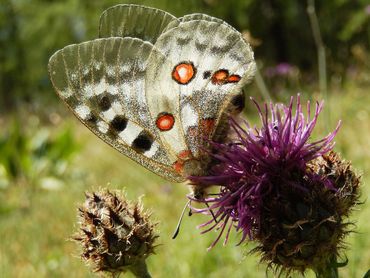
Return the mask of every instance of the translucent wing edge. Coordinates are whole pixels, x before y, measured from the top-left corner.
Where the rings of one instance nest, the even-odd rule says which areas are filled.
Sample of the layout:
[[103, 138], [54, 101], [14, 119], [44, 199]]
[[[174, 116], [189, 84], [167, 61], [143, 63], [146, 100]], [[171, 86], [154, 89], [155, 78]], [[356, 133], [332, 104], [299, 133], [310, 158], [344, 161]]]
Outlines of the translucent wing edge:
[[[112, 147], [132, 160], [140, 164], [149, 170], [162, 177], [172, 182], [182, 182], [186, 179], [182, 176], [177, 174], [172, 168], [146, 157], [143, 155], [134, 151], [130, 146], [116, 143], [113, 141], [106, 135], [100, 132], [96, 129], [88, 125], [77, 113], [74, 108], [73, 108], [65, 101], [65, 97], [58, 87], [55, 83], [53, 76], [53, 65], [58, 56], [62, 54], [65, 49], [71, 47], [77, 47], [80, 45], [91, 42], [91, 41], [87, 41], [79, 44], [75, 44], [69, 45], [55, 52], [50, 58], [48, 64], [48, 71], [50, 79], [56, 92], [59, 97], [72, 112], [80, 122], [84, 125], [99, 138]], [[92, 41], [110, 39], [108, 38], [100, 38]], [[161, 169], [161, 171], [155, 170], [159, 168]], [[120, 38], [114, 38], [117, 39], [122, 39]], [[140, 159], [135, 159], [138, 157]], [[72, 90], [71, 88], [68, 89]]]
[[[102, 37], [102, 29], [104, 22], [105, 19], [109, 17], [109, 13], [113, 12], [115, 9], [124, 8], [132, 8], [130, 7], [139, 8], [155, 13], [160, 13], [167, 17], [172, 18], [173, 21], [177, 22], [177, 18], [173, 15], [170, 13], [163, 10], [151, 7], [141, 5], [133, 4], [118, 4], [116, 5], [111, 7], [103, 11], [104, 12], [100, 15], [99, 24], [99, 37]], [[166, 26], [164, 26], [162, 32], [166, 31]]]

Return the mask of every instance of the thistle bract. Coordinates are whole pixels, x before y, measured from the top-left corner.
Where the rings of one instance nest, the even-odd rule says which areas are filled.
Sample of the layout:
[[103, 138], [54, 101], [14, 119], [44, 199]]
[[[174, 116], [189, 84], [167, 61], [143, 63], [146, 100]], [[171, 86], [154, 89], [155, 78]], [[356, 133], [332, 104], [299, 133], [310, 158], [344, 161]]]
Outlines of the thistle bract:
[[[359, 201], [359, 178], [353, 171], [349, 163], [342, 160], [336, 152], [332, 151], [309, 162], [307, 166], [307, 173], [296, 177], [296, 182], [300, 182], [307, 190], [303, 191], [277, 184], [278, 191], [268, 195], [261, 210], [259, 228], [253, 232], [258, 245], [254, 250], [260, 253], [262, 261], [267, 262], [271, 267], [288, 271], [296, 271], [304, 272], [308, 267], [321, 274], [326, 273], [331, 268], [336, 269], [336, 260], [339, 255], [339, 251], [344, 247], [343, 240], [353, 227], [349, 221], [348, 217], [353, 208]], [[330, 277], [336, 277], [331, 274], [326, 274]], [[328, 182], [333, 188], [327, 187]]]

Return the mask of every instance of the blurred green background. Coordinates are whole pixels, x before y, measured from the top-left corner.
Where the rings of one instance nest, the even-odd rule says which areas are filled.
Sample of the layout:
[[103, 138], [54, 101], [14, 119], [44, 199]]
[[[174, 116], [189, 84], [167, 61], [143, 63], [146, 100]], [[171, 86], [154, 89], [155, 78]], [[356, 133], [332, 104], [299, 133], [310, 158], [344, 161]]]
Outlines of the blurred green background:
[[[354, 166], [363, 177], [362, 199], [364, 203], [354, 214], [352, 220], [357, 223], [356, 232], [348, 237], [348, 266], [340, 270], [342, 277], [361, 277], [370, 267], [370, 206], [366, 200], [370, 194], [368, 173], [370, 169], [370, 61], [369, 57], [370, 25], [370, 6], [367, 0], [350, 0], [316, 1], [317, 16], [326, 52], [327, 94], [319, 86], [317, 51], [307, 11], [307, 2], [288, 0], [234, 0], [142, 1], [14, 0], [0, 0], [0, 240], [0, 277], [95, 277], [79, 259], [76, 245], [68, 240], [76, 229], [76, 206], [84, 200], [84, 191], [104, 186], [113, 189], [126, 189], [128, 198], [135, 199], [142, 194], [145, 207], [152, 209], [154, 218], [159, 222], [160, 238], [157, 253], [148, 260], [150, 272], [157, 277], [265, 277], [265, 265], [258, 263], [258, 257], [246, 254], [254, 245], [236, 246], [239, 236], [234, 234], [226, 247], [219, 245], [209, 252], [205, 251], [214, 238], [215, 234], [200, 235], [196, 227], [205, 220], [199, 215], [184, 219], [179, 237], [172, 241], [171, 236], [182, 208], [186, 202], [187, 186], [169, 183], [137, 165], [102, 142], [77, 121], [57, 97], [52, 88], [47, 73], [48, 58], [57, 50], [67, 45], [97, 38], [99, 15], [108, 7], [121, 3], [136, 3], [163, 9], [177, 16], [197, 12], [206, 13], [223, 19], [243, 33], [253, 46], [261, 78], [245, 88], [245, 93], [263, 101], [263, 92], [276, 101], [286, 101], [292, 95], [301, 92], [304, 99], [318, 100], [325, 99], [326, 105], [315, 136], [321, 136], [333, 129], [340, 118], [344, 121], [337, 138], [336, 150]], [[254, 106], [247, 102], [246, 113], [253, 123], [257, 123]]]

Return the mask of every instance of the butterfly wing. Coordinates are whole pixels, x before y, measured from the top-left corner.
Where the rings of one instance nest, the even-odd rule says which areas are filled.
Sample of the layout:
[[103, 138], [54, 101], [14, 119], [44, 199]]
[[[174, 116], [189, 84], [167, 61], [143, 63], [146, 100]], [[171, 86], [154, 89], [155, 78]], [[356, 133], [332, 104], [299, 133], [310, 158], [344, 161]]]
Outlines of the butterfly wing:
[[165, 148], [150, 115], [145, 94], [145, 75], [148, 64], [148, 58], [153, 49], [153, 45], [140, 39], [126, 38], [106, 38], [68, 46], [57, 52], [49, 60], [49, 73], [53, 84], [58, 94], [62, 98], [77, 117], [96, 135], [122, 153], [161, 176], [173, 181], [184, 181], [183, 177], [174, 171], [172, 166], [175, 160]]
[[[58, 93], [81, 121], [97, 135], [110, 145], [159, 175], [172, 181], [183, 181], [185, 176], [197, 173], [194, 169], [184, 171], [185, 162], [197, 160], [201, 160], [201, 151], [206, 144], [204, 138], [215, 138], [234, 98], [253, 75], [255, 65], [251, 49], [238, 32], [222, 20], [201, 14], [188, 15], [178, 19], [161, 10], [135, 5], [118, 5], [105, 11], [101, 17], [99, 33], [101, 37], [109, 37], [75, 45], [69, 46], [53, 55], [49, 63], [49, 70], [52, 81]], [[134, 39], [125, 36], [141, 38]]]
[[158, 9], [136, 5], [123, 5], [114, 6], [104, 11], [100, 18], [99, 37], [134, 37], [154, 43], [158, 37], [170, 22], [174, 21], [177, 22], [177, 19], [172, 15], [164, 11]]
[[[178, 147], [174, 151], [179, 157], [189, 150], [194, 158], [198, 158], [204, 145], [204, 137], [213, 138], [222, 117], [233, 98], [239, 94], [243, 86], [250, 80], [254, 73], [255, 65], [252, 51], [249, 45], [235, 29], [219, 20], [207, 20], [197, 19], [183, 22], [163, 33], [159, 36], [154, 46], [167, 60], [163, 61], [157, 55], [151, 54], [148, 61], [146, 91], [147, 97], [156, 96], [154, 101], [148, 101], [149, 109], [153, 116], [165, 113], [172, 114], [178, 123], [173, 130], [160, 133], [163, 143], [172, 146], [175, 141]], [[185, 174], [195, 174], [190, 172]]]
[[221, 19], [210, 16], [205, 14], [199, 13], [192, 13], [194, 14], [185, 15], [182, 17], [176, 19], [178, 20], [173, 20], [169, 22], [167, 26], [164, 30], [163, 32], [167, 31], [173, 28], [178, 26], [179, 24], [184, 23], [190, 21], [196, 20], [200, 20], [214, 22], [228, 26], [232, 29], [236, 31], [234, 28], [227, 23]]

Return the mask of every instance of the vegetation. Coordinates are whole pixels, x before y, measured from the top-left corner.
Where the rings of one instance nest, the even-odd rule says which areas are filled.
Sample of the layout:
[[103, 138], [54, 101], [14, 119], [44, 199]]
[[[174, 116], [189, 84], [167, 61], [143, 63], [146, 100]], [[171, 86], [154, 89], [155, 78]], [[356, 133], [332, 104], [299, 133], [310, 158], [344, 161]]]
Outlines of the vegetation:
[[[142, 195], [145, 208], [152, 208], [154, 220], [159, 220], [160, 239], [155, 255], [148, 258], [148, 268], [154, 277], [172, 277], [174, 272], [179, 277], [265, 277], [265, 265], [259, 265], [257, 256], [246, 254], [254, 245], [233, 247], [241, 237], [232, 232], [228, 246], [217, 246], [207, 253], [206, 249], [216, 237], [212, 232], [201, 236], [195, 227], [206, 220], [198, 215], [184, 218], [179, 236], [173, 241], [171, 237], [181, 211], [186, 201], [187, 187], [182, 184], [171, 184], [139, 166], [100, 141], [71, 115], [54, 93], [47, 74], [47, 62], [52, 53], [66, 45], [91, 39], [97, 37], [97, 24], [100, 13], [106, 8], [119, 2], [110, 0], [102, 1], [73, 0], [61, 1], [34, 0], [30, 1], [2, 0], [0, 4], [0, 236], [0, 277], [95, 277], [78, 257], [79, 251], [70, 239], [76, 228], [77, 205], [83, 203], [85, 191], [92, 191], [104, 186], [112, 190], [125, 188], [129, 200]], [[315, 135], [319, 138], [334, 128], [338, 120], [342, 118], [343, 124], [336, 138], [335, 150], [352, 163], [362, 176], [362, 199], [364, 203], [353, 216], [357, 230], [348, 239], [348, 265], [339, 271], [342, 277], [362, 277], [370, 267], [370, 206], [368, 202], [370, 177], [365, 174], [370, 172], [370, 112], [369, 108], [370, 62], [369, 56], [370, 26], [370, 8], [365, 0], [336, 0], [332, 1], [317, 1], [316, 6], [321, 32], [327, 55], [328, 91], [323, 114]], [[233, 1], [208, 0], [196, 1], [121, 1], [158, 7], [179, 16], [194, 12], [202, 12], [224, 19], [246, 35], [252, 43], [264, 83], [273, 100], [287, 101], [291, 95], [301, 91], [304, 99], [324, 99], [318, 85], [317, 52], [304, 1], [237, 0]], [[257, 82], [245, 88], [246, 94], [261, 99], [261, 84]], [[253, 105], [247, 101], [246, 115], [253, 122], [258, 123]]]

